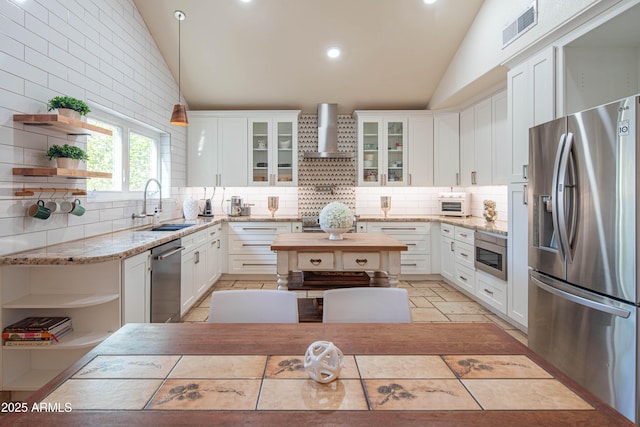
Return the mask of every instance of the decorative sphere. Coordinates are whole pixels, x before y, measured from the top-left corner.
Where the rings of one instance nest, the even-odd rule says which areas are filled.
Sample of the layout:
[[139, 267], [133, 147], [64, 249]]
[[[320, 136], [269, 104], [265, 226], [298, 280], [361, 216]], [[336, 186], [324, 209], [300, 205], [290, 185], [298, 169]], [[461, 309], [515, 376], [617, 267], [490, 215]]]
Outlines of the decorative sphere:
[[338, 378], [344, 363], [344, 356], [340, 349], [330, 342], [324, 341], [316, 341], [309, 346], [305, 354], [304, 363], [304, 367], [310, 378], [320, 383], [328, 383]]

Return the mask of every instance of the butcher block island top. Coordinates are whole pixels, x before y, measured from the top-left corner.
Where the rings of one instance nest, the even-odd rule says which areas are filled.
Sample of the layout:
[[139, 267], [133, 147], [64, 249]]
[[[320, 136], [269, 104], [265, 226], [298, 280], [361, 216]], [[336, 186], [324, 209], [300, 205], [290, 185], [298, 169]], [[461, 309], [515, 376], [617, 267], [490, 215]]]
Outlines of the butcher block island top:
[[[180, 323], [176, 324], [127, 324], [37, 392], [25, 404], [29, 409], [40, 403], [61, 409], [48, 412], [29, 411], [0, 416], [0, 424], [27, 426], [110, 425], [143, 426], [177, 425], [282, 426], [286, 425], [379, 426], [580, 426], [632, 426], [630, 422], [576, 384], [496, 325], [487, 323], [433, 324], [425, 323], [387, 324], [249, 324]], [[338, 379], [328, 384], [319, 384], [309, 378], [302, 363], [306, 349], [317, 340], [332, 341], [344, 354], [345, 365]]]
[[276, 251], [282, 250], [287, 251], [293, 250], [298, 251], [327, 250], [334, 251], [405, 251], [409, 248], [397, 239], [383, 233], [349, 233], [343, 234], [343, 240], [328, 240], [328, 234], [322, 233], [284, 233], [277, 236], [270, 248]]

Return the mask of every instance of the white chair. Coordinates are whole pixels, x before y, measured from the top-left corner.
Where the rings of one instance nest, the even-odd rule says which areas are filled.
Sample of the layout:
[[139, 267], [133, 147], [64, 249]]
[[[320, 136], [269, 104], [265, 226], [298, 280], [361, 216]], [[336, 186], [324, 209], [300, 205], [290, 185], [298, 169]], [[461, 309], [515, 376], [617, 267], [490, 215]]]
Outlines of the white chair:
[[411, 318], [408, 293], [406, 289], [401, 288], [359, 287], [357, 288], [349, 288], [328, 290], [324, 292], [323, 305], [323, 323], [402, 323], [411, 322]]
[[298, 313], [297, 296], [295, 292], [272, 290], [226, 290], [222, 291], [213, 291], [211, 299], [208, 321], [214, 323], [298, 323]]

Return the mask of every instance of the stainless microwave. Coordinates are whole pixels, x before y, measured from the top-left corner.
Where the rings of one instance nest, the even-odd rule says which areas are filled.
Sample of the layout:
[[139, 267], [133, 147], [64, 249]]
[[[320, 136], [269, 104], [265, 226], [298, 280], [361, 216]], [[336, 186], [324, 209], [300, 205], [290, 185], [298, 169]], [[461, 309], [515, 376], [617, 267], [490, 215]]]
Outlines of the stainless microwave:
[[439, 193], [437, 200], [438, 200], [438, 207], [439, 215], [456, 216], [466, 217], [471, 215], [471, 194], [462, 192], [448, 192], [446, 193]]

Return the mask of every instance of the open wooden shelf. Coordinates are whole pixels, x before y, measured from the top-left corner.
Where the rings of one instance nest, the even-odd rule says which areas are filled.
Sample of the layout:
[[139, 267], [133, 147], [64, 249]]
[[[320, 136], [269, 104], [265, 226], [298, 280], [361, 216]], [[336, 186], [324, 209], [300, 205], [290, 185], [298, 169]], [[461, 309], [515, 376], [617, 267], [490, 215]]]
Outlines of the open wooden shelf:
[[27, 125], [38, 126], [43, 126], [49, 129], [69, 135], [82, 135], [97, 134], [112, 135], [112, 130], [106, 129], [80, 121], [72, 119], [68, 117], [56, 114], [17, 114], [13, 116], [14, 122], [19, 122]]
[[113, 174], [105, 172], [93, 172], [84, 170], [76, 169], [51, 168], [41, 167], [31, 167], [29, 168], [13, 168], [13, 175], [30, 176], [55, 177], [53, 176], [72, 178], [111, 178]]

